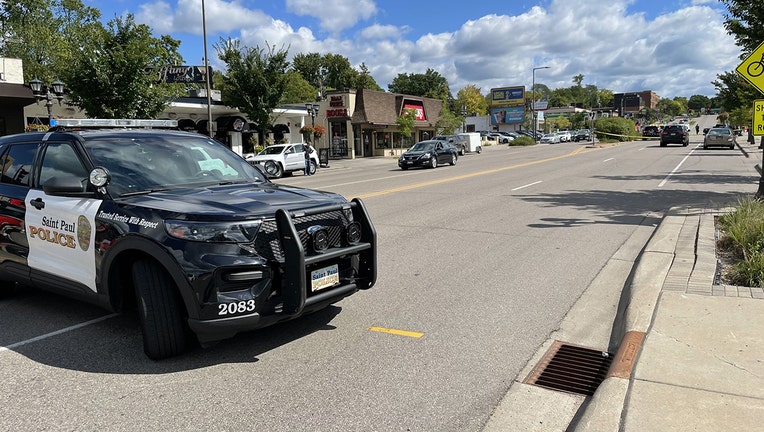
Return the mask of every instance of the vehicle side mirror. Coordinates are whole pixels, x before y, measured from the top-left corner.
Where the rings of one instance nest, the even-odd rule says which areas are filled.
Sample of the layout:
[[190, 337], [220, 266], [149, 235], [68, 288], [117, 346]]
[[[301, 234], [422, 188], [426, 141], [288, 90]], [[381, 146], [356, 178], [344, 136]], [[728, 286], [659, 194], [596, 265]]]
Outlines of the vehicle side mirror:
[[78, 197], [91, 196], [92, 192], [86, 190], [86, 187], [88, 180], [73, 176], [64, 176], [60, 177], [56, 176], [49, 179], [42, 185], [44, 192], [49, 195], [58, 196], [74, 196]]

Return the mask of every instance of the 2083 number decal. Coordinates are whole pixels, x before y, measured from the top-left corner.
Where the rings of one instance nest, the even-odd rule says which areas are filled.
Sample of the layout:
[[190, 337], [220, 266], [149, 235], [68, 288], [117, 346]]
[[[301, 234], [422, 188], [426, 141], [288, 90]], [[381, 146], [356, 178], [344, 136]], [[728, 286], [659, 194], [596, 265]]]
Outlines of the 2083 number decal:
[[255, 310], [255, 300], [248, 300], [244, 301], [229, 303], [218, 304], [218, 315], [222, 316], [240, 313], [251, 312]]

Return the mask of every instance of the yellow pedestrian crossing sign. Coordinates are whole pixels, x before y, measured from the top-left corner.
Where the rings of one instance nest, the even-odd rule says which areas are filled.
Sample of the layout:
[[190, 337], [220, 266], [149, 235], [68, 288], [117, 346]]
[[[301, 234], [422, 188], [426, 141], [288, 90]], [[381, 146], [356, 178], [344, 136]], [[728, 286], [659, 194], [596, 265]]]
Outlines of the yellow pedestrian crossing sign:
[[764, 41], [736, 68], [736, 71], [761, 92], [764, 93]]
[[760, 99], [754, 101], [753, 117], [752, 128], [752, 134], [755, 136], [764, 136], [764, 100]]

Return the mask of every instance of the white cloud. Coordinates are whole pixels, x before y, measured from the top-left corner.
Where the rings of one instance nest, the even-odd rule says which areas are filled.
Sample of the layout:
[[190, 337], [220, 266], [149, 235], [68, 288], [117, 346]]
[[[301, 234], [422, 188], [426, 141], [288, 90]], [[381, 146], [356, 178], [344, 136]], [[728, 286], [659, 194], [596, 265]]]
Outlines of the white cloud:
[[[735, 69], [740, 51], [723, 27], [723, 9], [715, 2], [694, 0], [685, 7], [648, 19], [645, 14], [628, 12], [635, 0], [551, 0], [546, 7], [536, 6], [517, 16], [492, 14], [464, 22], [459, 28], [421, 34], [422, 28], [411, 28], [394, 24], [382, 3], [378, 6], [371, 0], [329, 0], [318, 6], [314, 0], [285, 0], [290, 12], [320, 19], [321, 31], [304, 26], [297, 27], [257, 10], [248, 9], [241, 0], [206, 0], [207, 32], [218, 36], [240, 38], [244, 45], [288, 47], [290, 55], [309, 52], [332, 53], [346, 56], [355, 67], [364, 62], [379, 85], [386, 87], [400, 73], [423, 73], [430, 67], [446, 77], [453, 93], [468, 84], [478, 85], [485, 92], [492, 87], [531, 85], [531, 68], [542, 65], [551, 67], [536, 73], [536, 81], [553, 88], [572, 86], [572, 76], [584, 74], [584, 85], [592, 84], [618, 92], [652, 90], [663, 97], [688, 96], [698, 93], [713, 96], [716, 74]], [[149, 24], [158, 33], [201, 33], [200, 0], [179, 0], [174, 12], [164, 0], [142, 5], [138, 21]], [[376, 15], [382, 20], [366, 27], [358, 24]], [[439, 28], [423, 23], [425, 28]]]
[[376, 14], [377, 10], [376, 6], [373, 0], [322, 0], [318, 2], [314, 0], [286, 0], [287, 10], [295, 14], [302, 16], [311, 16], [319, 19], [321, 28], [327, 31], [335, 34], [344, 29], [354, 27], [360, 20], [366, 20]]

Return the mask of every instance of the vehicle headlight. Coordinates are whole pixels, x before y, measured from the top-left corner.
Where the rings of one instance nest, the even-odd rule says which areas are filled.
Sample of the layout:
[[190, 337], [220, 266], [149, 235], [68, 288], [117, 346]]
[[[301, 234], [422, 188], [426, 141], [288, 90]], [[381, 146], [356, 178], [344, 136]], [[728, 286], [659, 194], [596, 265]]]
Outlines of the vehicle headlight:
[[196, 222], [177, 220], [167, 220], [165, 223], [165, 229], [170, 236], [184, 240], [206, 242], [235, 243], [246, 243], [254, 241], [262, 221], [257, 220], [234, 222]]
[[419, 157], [422, 158], [429, 159], [431, 157], [431, 153], [427, 152], [428, 153], [425, 153], [421, 156]]

